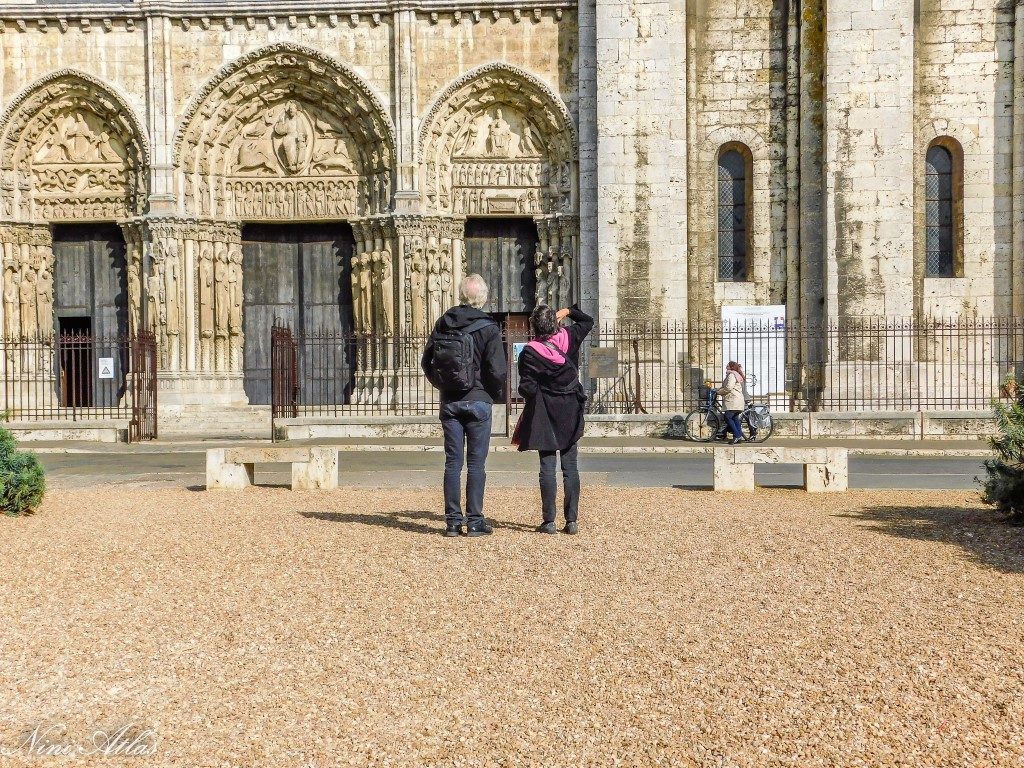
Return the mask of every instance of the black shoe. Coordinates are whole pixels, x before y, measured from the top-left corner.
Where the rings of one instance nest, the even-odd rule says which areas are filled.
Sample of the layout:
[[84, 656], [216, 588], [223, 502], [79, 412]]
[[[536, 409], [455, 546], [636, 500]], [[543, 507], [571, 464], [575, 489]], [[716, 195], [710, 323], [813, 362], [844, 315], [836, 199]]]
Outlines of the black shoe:
[[467, 525], [466, 534], [469, 537], [477, 537], [489, 535], [493, 534], [493, 527], [484, 520], [472, 522]]
[[549, 534], [553, 534], [557, 533], [555, 522], [545, 522], [536, 528], [537, 533]]
[[461, 525], [453, 524], [448, 524], [443, 534], [444, 537], [452, 538], [461, 536], [463, 532]]
[[743, 441], [739, 438], [732, 438], [729, 442], [730, 445], [734, 445], [738, 444]]
[[575, 521], [568, 521], [563, 529], [563, 533], [571, 535], [576, 535], [578, 532], [578, 523]]

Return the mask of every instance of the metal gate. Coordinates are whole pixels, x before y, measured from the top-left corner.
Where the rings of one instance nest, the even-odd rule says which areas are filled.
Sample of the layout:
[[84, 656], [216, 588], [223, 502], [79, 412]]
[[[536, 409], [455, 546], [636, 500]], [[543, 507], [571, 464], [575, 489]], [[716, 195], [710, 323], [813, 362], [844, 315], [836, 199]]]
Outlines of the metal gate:
[[129, 377], [129, 384], [131, 391], [132, 414], [129, 424], [129, 442], [157, 439], [157, 346], [155, 336], [152, 332], [140, 331], [132, 338], [130, 347], [131, 353], [131, 363]]
[[299, 389], [298, 378], [297, 344], [290, 328], [276, 324], [271, 328], [271, 385], [272, 439], [277, 440], [276, 420], [280, 418], [296, 418]]

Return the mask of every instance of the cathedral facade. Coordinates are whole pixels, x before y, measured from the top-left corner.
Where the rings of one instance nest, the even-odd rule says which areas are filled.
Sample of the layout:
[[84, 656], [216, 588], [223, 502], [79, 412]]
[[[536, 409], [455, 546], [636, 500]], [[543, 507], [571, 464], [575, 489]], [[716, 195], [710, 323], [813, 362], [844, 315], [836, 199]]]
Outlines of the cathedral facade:
[[356, 368], [379, 370], [399, 364], [386, 339], [421, 337], [454, 301], [460, 277], [478, 271], [491, 283], [491, 310], [514, 329], [537, 303], [580, 304], [608, 323], [714, 320], [729, 305], [785, 305], [788, 319], [811, 323], [846, 317], [1024, 317], [1024, 1], [1011, 0], [710, 0], [545, 2], [236, 2], [229, 0], [56, 3], [0, 1], [0, 246], [3, 258], [1, 322], [5, 338], [75, 332], [114, 335], [152, 328], [158, 340], [162, 402], [267, 403], [271, 325], [381, 340], [362, 349]]

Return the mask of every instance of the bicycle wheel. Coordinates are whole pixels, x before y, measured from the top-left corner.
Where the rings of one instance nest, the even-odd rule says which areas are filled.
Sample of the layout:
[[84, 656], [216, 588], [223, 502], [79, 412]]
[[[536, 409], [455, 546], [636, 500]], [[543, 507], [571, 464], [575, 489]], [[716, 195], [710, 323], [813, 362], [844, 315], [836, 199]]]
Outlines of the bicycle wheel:
[[748, 410], [741, 415], [740, 420], [741, 431], [745, 439], [750, 442], [758, 443], [762, 443], [771, 437], [774, 429], [774, 423], [771, 417], [770, 413], [761, 415], [757, 420], [762, 424], [755, 430], [751, 423], [751, 413]]
[[685, 425], [685, 431], [688, 439], [697, 442], [709, 442], [719, 431], [721, 427], [721, 416], [713, 411], [706, 412], [694, 411], [687, 415]]

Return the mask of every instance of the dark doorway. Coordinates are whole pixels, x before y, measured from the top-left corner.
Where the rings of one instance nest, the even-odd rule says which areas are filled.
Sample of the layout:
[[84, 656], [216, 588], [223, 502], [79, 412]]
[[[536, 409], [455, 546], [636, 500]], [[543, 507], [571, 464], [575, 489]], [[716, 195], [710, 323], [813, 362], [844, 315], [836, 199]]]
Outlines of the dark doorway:
[[[117, 404], [124, 395], [128, 366], [127, 347], [123, 340], [129, 332], [126, 248], [121, 228], [114, 224], [55, 225], [53, 232], [54, 326], [57, 332], [56, 371], [61, 406], [66, 407], [109, 407]], [[110, 361], [111, 370], [100, 377], [96, 367], [100, 358]]]
[[500, 316], [529, 314], [535, 306], [536, 284], [534, 258], [538, 237], [537, 227], [533, 219], [470, 219], [466, 221], [465, 238], [467, 273], [480, 273], [488, 283], [490, 299], [488, 308], [492, 313]]
[[[126, 250], [121, 228], [114, 224], [55, 225], [53, 233], [54, 271], [54, 311], [58, 330], [64, 327], [63, 320], [89, 318], [91, 333], [97, 337], [110, 337], [128, 335], [128, 296]], [[66, 327], [82, 327], [72, 322]]]
[[[346, 222], [321, 225], [247, 225], [243, 228], [244, 354], [244, 388], [251, 404], [271, 404], [271, 329], [275, 322], [289, 326], [300, 340], [299, 359], [300, 402], [307, 404], [344, 403], [354, 384], [354, 344], [350, 337], [352, 330], [351, 257], [354, 250], [354, 233]], [[312, 392], [313, 368], [316, 372], [317, 387]]]
[[58, 368], [60, 403], [63, 407], [80, 408], [94, 406], [94, 387], [95, 373], [93, 367], [92, 322], [91, 317], [61, 317], [58, 322]]

